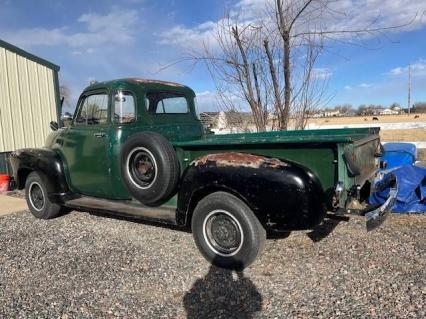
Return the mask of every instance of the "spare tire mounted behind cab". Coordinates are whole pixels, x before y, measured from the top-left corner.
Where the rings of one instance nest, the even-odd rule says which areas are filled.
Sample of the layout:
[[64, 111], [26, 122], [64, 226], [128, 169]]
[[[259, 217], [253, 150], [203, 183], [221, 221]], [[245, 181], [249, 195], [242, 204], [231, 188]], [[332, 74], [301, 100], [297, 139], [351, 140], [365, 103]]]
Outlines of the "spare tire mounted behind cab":
[[164, 203], [175, 194], [179, 177], [179, 163], [174, 148], [162, 135], [152, 132], [141, 132], [133, 135], [127, 139], [121, 150], [121, 176], [126, 187], [132, 196], [144, 204], [150, 206], [158, 206]]

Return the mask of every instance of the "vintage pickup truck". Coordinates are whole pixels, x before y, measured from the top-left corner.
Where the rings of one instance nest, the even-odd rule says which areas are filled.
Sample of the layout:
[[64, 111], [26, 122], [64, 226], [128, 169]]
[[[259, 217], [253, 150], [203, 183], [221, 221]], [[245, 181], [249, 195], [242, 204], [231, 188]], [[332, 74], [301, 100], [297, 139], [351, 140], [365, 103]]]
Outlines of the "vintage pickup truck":
[[148, 219], [170, 223], [191, 228], [196, 244], [206, 259], [218, 266], [234, 269], [242, 269], [252, 263], [261, 251], [268, 231], [310, 230], [323, 221], [327, 211], [336, 214], [356, 213], [365, 215], [370, 229], [379, 224], [386, 215], [385, 211], [392, 198], [380, 207], [369, 207], [364, 203], [370, 192], [371, 184], [379, 165], [380, 148], [379, 129], [352, 129], [273, 132], [219, 135], [214, 135], [204, 129], [197, 117], [195, 107], [195, 94], [190, 88], [176, 83], [139, 79], [122, 79], [92, 84], [81, 95], [74, 115], [67, 125], [50, 124], [54, 131], [48, 138], [44, 148], [19, 150], [10, 155], [15, 187], [25, 190], [28, 206], [35, 217], [45, 219], [56, 217], [66, 208], [136, 215]]

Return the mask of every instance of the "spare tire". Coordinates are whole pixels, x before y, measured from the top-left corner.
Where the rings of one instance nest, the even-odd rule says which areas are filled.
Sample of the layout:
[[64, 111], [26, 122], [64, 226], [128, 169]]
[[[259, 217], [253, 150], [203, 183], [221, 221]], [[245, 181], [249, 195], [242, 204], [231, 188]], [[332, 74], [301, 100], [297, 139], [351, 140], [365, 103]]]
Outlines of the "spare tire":
[[123, 181], [125, 185], [133, 197], [148, 206], [158, 206], [164, 203], [175, 194], [179, 177], [179, 163], [174, 148], [162, 135], [152, 132], [144, 132], [135, 134], [128, 138], [124, 144], [121, 151], [121, 173]]

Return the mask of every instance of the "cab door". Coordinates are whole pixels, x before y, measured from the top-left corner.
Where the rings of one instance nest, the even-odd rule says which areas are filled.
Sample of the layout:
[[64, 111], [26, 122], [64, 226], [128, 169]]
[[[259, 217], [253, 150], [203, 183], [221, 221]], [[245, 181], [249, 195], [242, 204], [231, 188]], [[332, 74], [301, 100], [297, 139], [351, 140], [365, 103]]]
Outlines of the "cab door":
[[100, 91], [88, 92], [80, 98], [77, 111], [72, 124], [64, 135], [62, 151], [62, 156], [67, 168], [67, 178], [71, 190], [77, 193], [92, 196], [98, 196], [102, 197], [109, 193], [111, 187], [110, 164], [110, 132], [111, 128], [110, 113], [110, 96], [107, 91]]

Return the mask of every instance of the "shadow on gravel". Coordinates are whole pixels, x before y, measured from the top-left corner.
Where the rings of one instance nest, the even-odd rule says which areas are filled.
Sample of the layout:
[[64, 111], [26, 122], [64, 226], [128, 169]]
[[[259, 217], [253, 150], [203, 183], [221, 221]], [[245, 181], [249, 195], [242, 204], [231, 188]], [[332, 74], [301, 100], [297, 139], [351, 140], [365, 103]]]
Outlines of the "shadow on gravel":
[[198, 279], [191, 288], [185, 295], [183, 299], [183, 303], [186, 310], [188, 319], [199, 318], [251, 318], [258, 312], [262, 310], [262, 296], [258, 291], [253, 282], [241, 272], [236, 272], [236, 279], [233, 278], [233, 271], [219, 268], [211, 265], [209, 271], [203, 279]]
[[288, 238], [291, 234], [291, 232], [289, 231], [276, 231], [268, 230], [267, 233], [267, 239], [283, 239]]
[[338, 224], [344, 221], [346, 222], [349, 221], [349, 218], [345, 216], [340, 216], [329, 214], [327, 214], [326, 217], [323, 222], [314, 228], [311, 232], [307, 233], [307, 236], [314, 242], [318, 242], [322, 240], [332, 233], [334, 229], [338, 226]]

